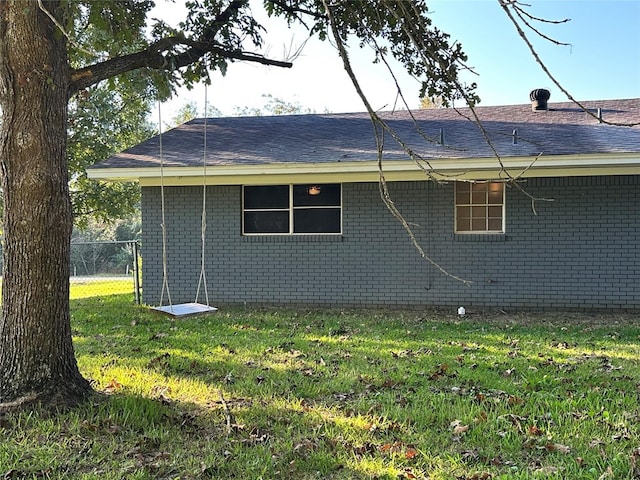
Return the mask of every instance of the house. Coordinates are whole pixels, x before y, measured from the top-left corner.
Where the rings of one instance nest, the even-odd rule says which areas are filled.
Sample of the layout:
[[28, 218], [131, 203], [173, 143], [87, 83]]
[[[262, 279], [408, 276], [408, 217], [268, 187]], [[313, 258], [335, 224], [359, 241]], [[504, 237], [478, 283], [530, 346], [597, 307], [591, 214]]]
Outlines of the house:
[[[380, 115], [416, 155], [414, 159], [388, 134], [384, 136], [382, 169], [393, 201], [428, 258], [422, 258], [401, 222], [392, 215], [381, 199], [376, 141], [368, 114], [360, 113], [195, 119], [161, 135], [151, 139], [108, 159], [88, 170], [91, 178], [113, 181], [138, 181], [142, 188], [144, 302], [159, 304], [163, 285], [162, 196], [164, 203], [168, 281], [173, 302], [193, 302], [201, 269], [201, 219], [204, 192], [206, 217], [204, 257], [209, 296], [214, 304], [298, 304], [333, 307], [352, 306], [456, 306], [513, 309], [640, 309], [640, 99], [586, 101], [587, 113], [573, 103], [550, 103], [540, 111], [530, 104], [478, 107], [476, 111], [483, 128], [468, 120], [470, 109], [434, 109], [388, 112]], [[427, 260], [437, 263], [444, 273]]]

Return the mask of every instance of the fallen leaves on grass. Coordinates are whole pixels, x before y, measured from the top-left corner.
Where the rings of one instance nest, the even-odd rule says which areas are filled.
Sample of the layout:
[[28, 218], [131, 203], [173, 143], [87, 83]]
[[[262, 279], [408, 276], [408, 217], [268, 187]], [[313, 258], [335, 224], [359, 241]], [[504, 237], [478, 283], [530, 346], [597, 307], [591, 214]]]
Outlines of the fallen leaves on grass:
[[556, 452], [564, 454], [568, 454], [571, 453], [571, 447], [558, 443], [547, 443], [545, 446], [546, 450], [550, 452]]
[[171, 387], [164, 385], [154, 385], [151, 389], [150, 393], [151, 397], [157, 399], [162, 403], [166, 405], [170, 404], [172, 402], [168, 396], [171, 392]]
[[493, 477], [490, 473], [486, 472], [479, 472], [467, 477], [465, 477], [465, 480], [489, 480]]
[[103, 390], [104, 393], [109, 394], [115, 393], [123, 388], [123, 385], [114, 379], [111, 379], [108, 384], [107, 384]]
[[306, 456], [310, 453], [318, 449], [320, 445], [317, 439], [312, 439], [306, 438], [299, 441], [293, 448], [293, 452], [297, 454], [302, 456]]
[[597, 480], [603, 480], [611, 478], [614, 478], [614, 474], [613, 469], [609, 466], [605, 472], [597, 478], [599, 479]]
[[34, 470], [25, 470], [11, 469], [5, 473], [2, 477], [3, 480], [21, 479], [32, 478], [36, 479], [41, 478], [51, 478], [52, 469], [46, 468], [48, 469]]
[[450, 428], [453, 434], [452, 441], [460, 441], [461, 437], [466, 434], [469, 430], [471, 426], [463, 424], [460, 420], [456, 420], [450, 423]]
[[528, 417], [521, 416], [514, 414], [506, 414], [498, 417], [498, 420], [507, 420], [516, 428], [518, 432], [523, 433], [524, 431], [522, 424], [528, 420]]
[[413, 459], [418, 453], [416, 449], [412, 447], [405, 445], [402, 441], [398, 441], [391, 443], [386, 443], [380, 446], [379, 451], [384, 454], [399, 454], [403, 456], [408, 459]]
[[427, 355], [433, 355], [433, 351], [428, 348], [424, 347], [416, 350], [412, 350], [408, 349], [397, 351], [391, 351], [392, 358], [413, 358], [418, 356]]
[[436, 366], [434, 370], [428, 377], [429, 380], [434, 381], [443, 378], [450, 377], [455, 377], [455, 374], [448, 374], [449, 368], [448, 364], [444, 363]]
[[553, 466], [543, 466], [545, 467], [536, 468], [538, 469], [534, 470], [534, 474], [539, 475], [554, 475], [558, 474], [561, 470], [557, 467]]
[[469, 426], [467, 425], [463, 425], [463, 423], [459, 420], [454, 420], [454, 421], [450, 423], [450, 427], [454, 433], [464, 433], [469, 430]]
[[634, 478], [640, 478], [640, 447], [638, 447], [633, 450], [630, 457], [630, 462]]
[[147, 364], [147, 368], [151, 369], [159, 367], [164, 368], [168, 367], [168, 360], [170, 356], [171, 355], [167, 352], [164, 353], [151, 359]]
[[159, 332], [154, 334], [148, 339], [151, 340], [158, 340], [167, 337], [169, 334], [161, 332]]
[[417, 479], [418, 477], [413, 472], [411, 469], [404, 469], [403, 471], [398, 474], [398, 479]]
[[542, 436], [545, 432], [538, 427], [534, 425], [530, 425], [527, 429], [527, 434], [530, 436]]

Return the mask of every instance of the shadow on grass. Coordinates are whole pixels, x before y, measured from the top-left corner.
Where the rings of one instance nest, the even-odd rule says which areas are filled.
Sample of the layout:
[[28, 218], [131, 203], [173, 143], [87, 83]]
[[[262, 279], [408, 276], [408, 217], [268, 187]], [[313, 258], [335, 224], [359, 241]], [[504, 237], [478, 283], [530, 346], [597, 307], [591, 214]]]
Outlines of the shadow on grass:
[[[97, 389], [115, 395], [107, 402], [125, 402], [121, 409], [131, 427], [125, 431], [145, 435], [167, 435], [179, 445], [191, 444], [192, 453], [179, 454], [160, 442], [169, 457], [199, 459], [199, 464], [179, 466], [182, 475], [200, 468], [202, 474], [209, 472], [216, 478], [365, 478], [369, 475], [379, 478], [395, 478], [405, 470], [410, 474], [414, 448], [401, 438], [401, 428], [374, 415], [369, 397], [384, 392], [396, 397], [396, 387], [409, 383], [397, 367], [389, 368], [380, 379], [362, 372], [377, 364], [376, 354], [407, 347], [399, 339], [365, 338], [366, 323], [350, 325], [337, 318], [335, 313], [303, 315], [275, 312], [238, 312], [176, 320], [138, 308], [120, 309], [116, 298], [77, 302], [73, 310], [74, 340], [81, 370], [92, 380]], [[124, 431], [119, 415], [102, 413], [113, 425], [96, 429], [119, 432]], [[155, 464], [165, 462], [156, 452], [141, 456]], [[145, 404], [153, 405], [164, 412], [149, 418]]]
[[[599, 478], [604, 454], [609, 465], [622, 479], [631, 470], [632, 439], [637, 437], [640, 418], [623, 416], [638, 404], [633, 392], [638, 379], [638, 327], [631, 322], [562, 322], [556, 318], [527, 323], [528, 318], [475, 317], [463, 320], [430, 312], [225, 310], [213, 315], [175, 320], [129, 304], [127, 296], [72, 301], [74, 339], [80, 368], [98, 390], [110, 394], [78, 410], [47, 421], [33, 417], [11, 420], [9, 440], [0, 450], [0, 464], [15, 468], [52, 469], [68, 476], [95, 475], [105, 478], [337, 478], [471, 478], [475, 474], [507, 475], [511, 478], [529, 478], [536, 468], [557, 468], [568, 478]], [[559, 458], [544, 442], [548, 436], [574, 439], [571, 453]], [[597, 451], [588, 442], [609, 435], [614, 429], [620, 440]], [[531, 425], [548, 434], [539, 438], [529, 434]], [[574, 427], [578, 416], [585, 428], [577, 432]]]
[[[347, 430], [333, 427], [327, 432], [317, 415], [262, 400], [241, 399], [213, 400], [207, 405], [171, 400], [162, 393], [155, 399], [129, 394], [124, 387], [120, 393], [100, 396], [70, 412], [63, 412], [56, 416], [36, 413], [8, 416], [2, 420], [3, 443], [0, 447], [0, 473], [5, 479], [20, 478], [145, 478], [286, 479], [299, 478], [338, 479], [371, 478], [364, 470], [351, 468], [344, 463], [345, 456], [373, 457], [379, 449], [371, 443], [349, 443]], [[240, 423], [233, 412], [251, 414], [240, 416], [251, 424]], [[380, 473], [375, 478], [398, 478]], [[379, 472], [387, 468], [380, 464]]]

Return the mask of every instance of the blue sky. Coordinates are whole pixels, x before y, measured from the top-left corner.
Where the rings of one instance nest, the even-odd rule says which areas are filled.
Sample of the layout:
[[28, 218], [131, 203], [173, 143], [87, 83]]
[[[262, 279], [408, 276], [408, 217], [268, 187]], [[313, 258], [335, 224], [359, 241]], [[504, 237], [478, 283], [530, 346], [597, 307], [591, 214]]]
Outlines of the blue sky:
[[[540, 26], [544, 33], [571, 46], [556, 46], [533, 35], [531, 37], [542, 58], [558, 81], [577, 99], [590, 99], [627, 98], [640, 96], [640, 0], [578, 0], [571, 1], [531, 0], [528, 11], [536, 16], [555, 20], [570, 19], [567, 23]], [[476, 67], [480, 94], [486, 104], [505, 104], [526, 102], [528, 90], [538, 87], [548, 88], [552, 93], [552, 101], [564, 101], [565, 97], [536, 64], [526, 46], [517, 35], [511, 23], [496, 1], [476, 0], [437, 0], [431, 2], [434, 11], [433, 20], [462, 43], [469, 57], [469, 64]]]
[[[558, 81], [578, 100], [640, 97], [640, 0], [529, 0], [528, 12], [538, 17], [559, 20], [570, 18], [569, 22], [556, 25], [541, 25], [540, 29], [546, 34], [571, 46], [554, 45], [531, 34], [531, 38], [538, 52]], [[478, 75], [467, 75], [468, 81], [476, 81], [483, 105], [527, 103], [529, 91], [538, 87], [551, 90], [551, 101], [565, 101], [566, 97], [546, 76], [537, 64], [496, 0], [428, 0], [433, 23], [461, 43], [469, 58], [468, 63]], [[341, 65], [337, 52], [329, 43], [313, 39], [308, 42], [290, 70], [243, 64], [231, 64], [226, 78], [214, 73], [212, 86], [208, 90], [208, 102], [226, 114], [233, 114], [235, 107], [260, 107], [264, 102], [263, 95], [270, 94], [285, 101], [297, 103], [316, 112], [335, 112], [364, 111], [363, 106]], [[373, 53], [351, 46], [350, 56], [374, 109], [390, 109], [398, 105], [395, 84], [382, 65], [372, 65]], [[281, 22], [265, 19], [267, 54], [280, 60], [292, 49], [302, 44], [306, 37], [303, 30], [291, 31]], [[179, 95], [162, 108], [169, 115], [186, 102], [193, 102], [204, 112], [204, 96], [202, 87], [192, 91], [180, 90]], [[418, 82], [401, 73], [401, 67], [396, 65], [396, 71], [410, 108], [418, 105]], [[174, 4], [171, 17], [178, 17]]]

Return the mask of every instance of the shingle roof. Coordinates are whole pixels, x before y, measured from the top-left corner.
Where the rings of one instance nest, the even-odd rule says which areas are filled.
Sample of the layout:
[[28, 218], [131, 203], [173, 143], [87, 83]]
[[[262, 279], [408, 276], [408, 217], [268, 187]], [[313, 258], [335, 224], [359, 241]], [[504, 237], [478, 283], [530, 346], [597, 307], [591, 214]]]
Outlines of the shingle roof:
[[[208, 166], [229, 166], [372, 161], [378, 158], [371, 120], [366, 113], [214, 118], [206, 119], [207, 140], [206, 157]], [[477, 107], [476, 112], [498, 153], [504, 157], [518, 157], [595, 154], [640, 153], [640, 126], [629, 127], [604, 124], [572, 103], [549, 103], [549, 110], [533, 112], [529, 104], [521, 105]], [[441, 159], [488, 158], [494, 155], [478, 126], [464, 117], [472, 114], [467, 108], [458, 110], [448, 109], [417, 110], [413, 112], [421, 131], [433, 141], [424, 140], [416, 131], [414, 122], [407, 111], [386, 112], [380, 115], [409, 146], [426, 159]], [[205, 119], [195, 119], [162, 134], [163, 164], [167, 167], [202, 167]], [[104, 169], [160, 167], [159, 137], [155, 137], [95, 165], [92, 170]], [[604, 120], [617, 123], [640, 123], [640, 98], [636, 99], [589, 101], [583, 103], [591, 112], [600, 109]], [[385, 138], [384, 151], [386, 160], [405, 160], [409, 157], [388, 134]], [[514, 145], [514, 131], [516, 129], [518, 142]], [[444, 138], [444, 146], [439, 143], [442, 134]]]

